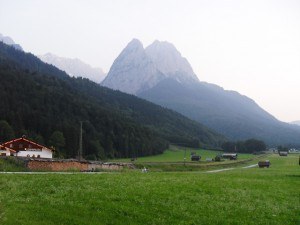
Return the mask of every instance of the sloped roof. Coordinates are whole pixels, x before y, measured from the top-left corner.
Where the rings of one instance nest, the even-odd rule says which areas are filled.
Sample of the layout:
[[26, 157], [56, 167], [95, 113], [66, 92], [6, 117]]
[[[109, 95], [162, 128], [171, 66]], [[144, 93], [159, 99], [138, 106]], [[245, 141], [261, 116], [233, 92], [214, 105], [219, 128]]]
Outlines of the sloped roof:
[[7, 150], [11, 152], [16, 152], [16, 151], [10, 148], [4, 146], [0, 144], [0, 150], [2, 150], [7, 151]]
[[42, 149], [46, 149], [52, 151], [54, 150], [44, 146], [32, 141], [27, 139], [23, 137], [20, 138], [14, 139], [10, 141], [6, 142], [1, 145], [5, 146], [9, 146], [9, 145], [14, 143], [16, 142], [23, 141], [38, 147]]

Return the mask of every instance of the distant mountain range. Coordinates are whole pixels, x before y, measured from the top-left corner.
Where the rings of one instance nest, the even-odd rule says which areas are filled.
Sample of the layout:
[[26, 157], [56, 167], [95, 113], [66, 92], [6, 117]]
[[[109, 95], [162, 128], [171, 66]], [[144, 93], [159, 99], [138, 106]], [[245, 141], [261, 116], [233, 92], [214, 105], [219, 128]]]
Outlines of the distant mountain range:
[[46, 53], [48, 54], [38, 56], [41, 60], [49, 64], [51, 64], [60, 69], [64, 71], [71, 76], [78, 77], [82, 77], [87, 78], [94, 82], [99, 83], [103, 80], [106, 75], [101, 68], [94, 68], [86, 63], [76, 58], [75, 59], [60, 57], [50, 53]]
[[0, 41], [3, 42], [3, 43], [11, 46], [18, 50], [23, 51], [23, 49], [20, 45], [15, 43], [12, 38], [11, 38], [7, 36], [3, 36], [0, 32]]
[[[46, 63], [50, 64], [64, 71], [71, 76], [87, 78], [99, 84], [104, 79], [106, 75], [101, 68], [95, 68], [84, 62], [79, 59], [75, 58], [74, 59], [62, 57], [57, 56], [51, 53], [47, 53], [47, 54], [37, 56]], [[4, 36], [0, 33], [0, 41], [4, 43], [13, 47], [18, 50], [23, 51], [23, 48], [18, 44], [16, 44], [12, 38], [8, 36]]]
[[240, 140], [250, 138], [255, 138], [264, 140], [270, 145], [277, 145], [281, 144], [292, 145], [300, 145], [300, 130], [298, 126], [288, 124], [277, 120], [277, 119], [257, 105], [253, 100], [234, 91], [228, 91], [216, 85], [199, 81], [192, 68], [186, 59], [182, 57], [173, 45], [167, 42], [162, 42], [156, 41], [152, 44], [144, 49], [142, 44], [138, 39], [133, 39], [125, 48], [115, 60], [107, 76], [102, 83], [103, 86], [135, 95], [176, 111], [192, 119], [202, 123], [231, 139], [236, 140]]

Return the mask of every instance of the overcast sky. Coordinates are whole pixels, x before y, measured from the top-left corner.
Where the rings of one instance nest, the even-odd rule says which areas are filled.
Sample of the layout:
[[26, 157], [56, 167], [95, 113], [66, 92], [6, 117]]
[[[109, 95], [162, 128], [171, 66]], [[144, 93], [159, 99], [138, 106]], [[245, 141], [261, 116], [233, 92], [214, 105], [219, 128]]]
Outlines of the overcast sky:
[[78, 58], [94, 66], [103, 68], [107, 72], [116, 57], [132, 38], [138, 38], [146, 47], [156, 39], [173, 43], [182, 54], [189, 61], [200, 80], [217, 84], [226, 89], [235, 90], [255, 100], [259, 105], [279, 119], [287, 122], [300, 119], [300, 0], [251, 0], [247, 1], [239, 0], [136, 0], [25, 0], [0, 0], [0, 33], [11, 37], [27, 51], [37, 54], [43, 54], [50, 52], [65, 57]]

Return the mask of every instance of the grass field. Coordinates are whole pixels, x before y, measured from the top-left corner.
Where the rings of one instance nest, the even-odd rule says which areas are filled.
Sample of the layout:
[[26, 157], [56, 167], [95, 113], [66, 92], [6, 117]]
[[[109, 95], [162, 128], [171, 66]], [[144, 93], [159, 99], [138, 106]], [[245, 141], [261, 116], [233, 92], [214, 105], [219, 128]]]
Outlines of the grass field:
[[22, 225], [31, 224], [41, 225], [46, 224], [158, 224], [166, 225], [171, 224], [268, 224], [276, 225], [299, 224], [300, 206], [300, 167], [298, 163], [298, 155], [290, 155], [286, 157], [280, 157], [276, 155], [268, 156], [272, 164], [270, 168], [266, 169], [252, 168], [248, 169], [238, 168], [218, 173], [194, 172], [155, 172], [143, 173], [135, 171], [133, 172], [92, 174], [48, 174], [44, 175], [22, 174], [0, 174], [0, 224]]
[[23, 163], [17, 160], [13, 157], [8, 157], [10, 158], [0, 158], [0, 171], [8, 171], [6, 172], [12, 171], [16, 172], [17, 171], [29, 171], [25, 168], [24, 163]]
[[[248, 163], [249, 160], [254, 159], [261, 156], [256, 156], [252, 154], [238, 154], [238, 160], [226, 160], [222, 159], [222, 162], [207, 162], [206, 159], [214, 159], [216, 155], [225, 153], [221, 151], [207, 150], [201, 149], [187, 148], [175, 146], [170, 146], [170, 148], [163, 153], [158, 155], [153, 156], [139, 157], [133, 162], [137, 168], [141, 168], [145, 167], [153, 171], [161, 172], [164, 171], [197, 171], [206, 170], [210, 168], [218, 168], [231, 167], [240, 164]], [[192, 152], [197, 154], [201, 156], [201, 160], [198, 162], [192, 162], [190, 158]], [[112, 161], [116, 162], [131, 162], [131, 158], [125, 158], [121, 159], [116, 159]], [[186, 160], [183, 159], [186, 158]]]
[[[208, 158], [215, 158], [216, 155], [224, 153], [221, 151], [206, 150], [200, 149], [187, 148], [175, 146], [171, 146], [170, 149], [167, 150], [163, 153], [159, 155], [152, 156], [142, 157], [137, 158], [136, 162], [138, 163], [151, 162], [182, 162], [184, 161], [184, 157], [186, 154], [186, 162], [190, 162], [190, 156], [192, 152], [195, 152], [196, 154], [201, 156], [201, 161], [205, 161], [207, 157]], [[239, 154], [237, 159], [245, 159], [253, 157], [253, 155], [251, 154]], [[129, 158], [126, 158], [122, 159], [116, 159], [112, 161], [126, 162], [130, 162], [132, 160]]]

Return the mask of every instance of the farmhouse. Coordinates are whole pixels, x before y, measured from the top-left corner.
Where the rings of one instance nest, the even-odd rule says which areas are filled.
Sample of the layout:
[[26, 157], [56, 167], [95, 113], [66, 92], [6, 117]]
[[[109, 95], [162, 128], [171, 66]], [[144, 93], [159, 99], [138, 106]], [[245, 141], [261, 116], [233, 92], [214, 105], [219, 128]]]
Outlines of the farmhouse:
[[6, 147], [2, 145], [0, 145], [0, 156], [10, 156], [14, 154], [15, 152], [16, 154], [16, 151], [12, 149]]
[[29, 140], [24, 137], [16, 139], [15, 139], [2, 144], [3, 147], [7, 149], [11, 149], [12, 150], [13, 156], [23, 157], [42, 158], [52, 158], [53, 150], [51, 149], [34, 142]]

